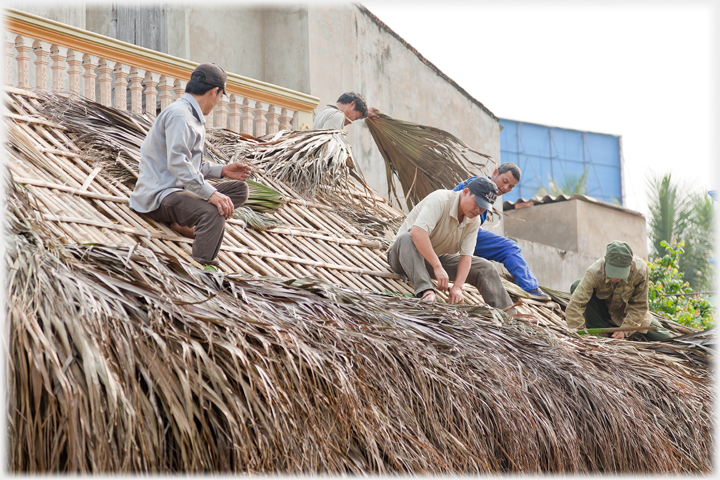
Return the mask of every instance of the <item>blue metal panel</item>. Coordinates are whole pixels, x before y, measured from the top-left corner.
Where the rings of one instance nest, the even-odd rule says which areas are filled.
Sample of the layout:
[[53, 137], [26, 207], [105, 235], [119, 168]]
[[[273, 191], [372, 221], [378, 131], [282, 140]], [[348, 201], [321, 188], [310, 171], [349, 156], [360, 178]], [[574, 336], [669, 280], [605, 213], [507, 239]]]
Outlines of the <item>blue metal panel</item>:
[[520, 198], [529, 198], [535, 195], [540, 187], [548, 189], [552, 178], [559, 186], [570, 177], [579, 178], [586, 168], [587, 195], [607, 202], [622, 201], [621, 170], [619, 143], [617, 136], [559, 128], [509, 120], [499, 119], [503, 129], [500, 134], [501, 146], [501, 162], [509, 161], [517, 164], [523, 172], [521, 181], [513, 191], [503, 196], [505, 200], [514, 201]]

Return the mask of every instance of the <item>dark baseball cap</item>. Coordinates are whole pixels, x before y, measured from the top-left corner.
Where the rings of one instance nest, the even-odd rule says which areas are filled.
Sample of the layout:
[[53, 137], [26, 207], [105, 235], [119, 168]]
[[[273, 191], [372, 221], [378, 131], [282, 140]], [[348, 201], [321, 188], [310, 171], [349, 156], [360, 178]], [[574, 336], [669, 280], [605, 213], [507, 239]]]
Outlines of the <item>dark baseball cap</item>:
[[225, 91], [227, 76], [226, 72], [219, 66], [213, 63], [205, 63], [198, 65], [191, 75], [191, 80], [195, 79], [208, 85], [222, 88]]
[[479, 207], [485, 210], [489, 210], [494, 202], [495, 202], [499, 192], [496, 184], [486, 177], [477, 177], [467, 184], [467, 187], [475, 196], [476, 201]]
[[627, 243], [619, 241], [614, 241], [607, 245], [605, 259], [605, 273], [608, 278], [624, 279], [629, 276], [631, 263], [633, 258], [633, 253], [631, 248]]

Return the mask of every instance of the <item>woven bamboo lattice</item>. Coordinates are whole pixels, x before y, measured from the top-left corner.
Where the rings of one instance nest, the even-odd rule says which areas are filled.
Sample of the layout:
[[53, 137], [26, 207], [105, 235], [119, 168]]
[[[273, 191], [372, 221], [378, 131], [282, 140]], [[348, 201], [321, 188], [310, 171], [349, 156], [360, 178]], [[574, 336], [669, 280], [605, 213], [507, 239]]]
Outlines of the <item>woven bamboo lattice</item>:
[[[378, 195], [349, 183], [347, 198], [323, 194], [311, 199], [258, 171], [256, 179], [282, 193], [286, 203], [273, 214], [280, 225], [260, 232], [234, 220], [228, 223], [219, 258], [224, 276], [200, 272], [190, 256], [190, 240], [128, 209], [129, 188], [121, 179], [110, 176], [62, 119], [45, 114], [49, 97], [7, 88], [6, 111], [6, 150], [13, 245], [9, 298], [11, 377], [10, 417], [13, 472], [109, 472], [424, 472], [709, 472], [711, 467], [709, 351], [680, 344], [646, 344], [578, 337], [564, 329], [565, 292], [550, 292], [555, 302], [534, 302], [514, 284], [505, 282], [520, 314], [512, 316], [485, 306], [476, 290], [466, 286], [466, 307], [453, 307], [375, 293], [412, 293], [411, 287], [389, 269], [384, 256], [393, 228], [404, 216]], [[115, 160], [130, 173], [138, 152], [130, 148]], [[52, 308], [44, 304], [44, 294], [58, 302]], [[57, 242], [67, 245], [61, 253], [51, 251]], [[678, 333], [695, 333], [670, 324]]]

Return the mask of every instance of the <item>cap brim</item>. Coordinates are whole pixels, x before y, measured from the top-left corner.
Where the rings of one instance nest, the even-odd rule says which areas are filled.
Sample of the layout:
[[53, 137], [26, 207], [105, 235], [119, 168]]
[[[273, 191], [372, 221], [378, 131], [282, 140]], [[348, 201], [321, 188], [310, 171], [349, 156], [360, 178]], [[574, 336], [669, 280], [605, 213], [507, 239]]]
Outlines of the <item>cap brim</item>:
[[628, 277], [630, 272], [630, 266], [624, 267], [613, 266], [606, 262], [605, 265], [605, 272], [607, 277], [609, 278], [624, 279]]
[[486, 199], [482, 198], [479, 195], [475, 195], [476, 202], [479, 207], [485, 210], [487, 210], [491, 208], [492, 204], [487, 201]]

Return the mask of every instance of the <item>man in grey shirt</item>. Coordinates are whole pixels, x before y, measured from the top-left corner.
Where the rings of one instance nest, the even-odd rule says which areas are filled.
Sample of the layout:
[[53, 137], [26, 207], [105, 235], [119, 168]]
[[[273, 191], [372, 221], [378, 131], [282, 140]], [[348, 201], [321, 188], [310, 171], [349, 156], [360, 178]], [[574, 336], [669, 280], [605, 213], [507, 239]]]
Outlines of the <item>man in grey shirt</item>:
[[375, 107], [368, 108], [365, 99], [361, 94], [353, 92], [345, 92], [340, 96], [335, 104], [328, 104], [316, 117], [313, 124], [313, 129], [342, 129], [356, 120], [368, 117], [373, 118], [377, 116], [375, 112], [378, 111]]
[[[210, 114], [224, 93], [227, 76], [222, 68], [214, 64], [205, 63], [198, 66], [192, 73], [183, 96], [160, 113], [142, 144], [138, 179], [129, 200], [130, 208], [156, 221], [168, 223], [173, 230], [185, 236], [193, 238], [192, 257], [202, 265], [217, 265], [217, 257], [224, 234], [225, 220], [233, 216], [235, 208], [241, 206], [248, 199], [248, 188], [245, 182], [251, 172], [251, 166], [236, 162], [223, 166], [203, 162], [205, 134], [205, 115]], [[222, 176], [236, 180], [220, 183], [217, 188], [206, 182], [205, 178], [222, 178]]]

